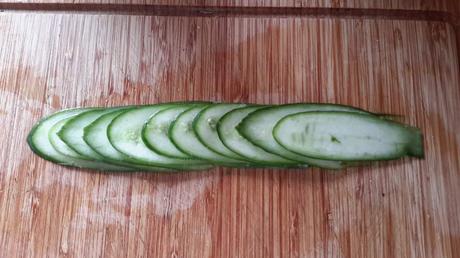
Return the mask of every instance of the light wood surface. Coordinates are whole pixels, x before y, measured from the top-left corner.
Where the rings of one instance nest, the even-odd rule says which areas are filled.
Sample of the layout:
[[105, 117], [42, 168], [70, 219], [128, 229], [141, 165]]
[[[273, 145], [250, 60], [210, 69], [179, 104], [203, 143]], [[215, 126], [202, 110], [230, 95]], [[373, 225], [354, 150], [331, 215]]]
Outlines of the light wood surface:
[[[455, 26], [439, 21], [310, 17], [179, 17], [127, 15], [9, 12], [0, 13], [0, 120], [3, 129], [0, 136], [0, 257], [418, 257], [460, 257], [460, 133], [460, 86], [458, 54]], [[177, 100], [210, 100], [234, 102], [278, 103], [301, 102], [328, 102], [352, 105], [376, 112], [404, 115], [405, 122], [421, 128], [425, 135], [426, 160], [409, 159], [335, 173], [316, 169], [297, 170], [245, 169], [214, 169], [208, 172], [176, 174], [107, 174], [60, 167], [34, 156], [24, 140], [34, 123], [43, 116], [66, 107], [156, 103]]]

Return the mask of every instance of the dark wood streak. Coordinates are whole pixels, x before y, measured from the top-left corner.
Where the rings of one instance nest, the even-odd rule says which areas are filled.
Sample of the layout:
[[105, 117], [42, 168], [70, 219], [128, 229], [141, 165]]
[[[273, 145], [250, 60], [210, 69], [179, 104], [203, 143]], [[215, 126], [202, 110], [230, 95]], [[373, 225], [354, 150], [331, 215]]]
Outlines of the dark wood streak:
[[214, 17], [293, 17], [297, 16], [316, 17], [324, 17], [378, 19], [401, 20], [424, 20], [448, 22], [454, 24], [458, 24], [458, 16], [450, 12], [444, 11], [408, 10], [393, 9], [353, 8], [335, 8], [321, 7], [317, 8], [309, 7], [236, 7], [230, 6], [226, 7], [188, 6], [169, 5], [125, 4], [74, 3], [36, 3], [0, 2], [0, 10], [7, 11], [59, 12], [69, 12], [90, 14], [93, 13], [100, 13], [132, 15], [173, 16]]

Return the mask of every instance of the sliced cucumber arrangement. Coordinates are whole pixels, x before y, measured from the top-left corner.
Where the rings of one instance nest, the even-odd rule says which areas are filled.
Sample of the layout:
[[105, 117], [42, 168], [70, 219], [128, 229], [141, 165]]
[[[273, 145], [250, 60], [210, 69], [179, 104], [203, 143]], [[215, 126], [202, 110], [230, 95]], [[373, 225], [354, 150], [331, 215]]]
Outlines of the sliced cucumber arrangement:
[[102, 156], [104, 161], [123, 166], [131, 167], [131, 168], [142, 171], [168, 171], [168, 169], [154, 166], [147, 166], [138, 164], [131, 162], [129, 158], [122, 153], [115, 149], [111, 144], [108, 137], [107, 132], [108, 127], [114, 118], [124, 111], [116, 108], [116, 110], [111, 109], [111, 112], [103, 115], [97, 119], [92, 123], [84, 128], [84, 132], [83, 139], [95, 152]]
[[275, 106], [221, 103], [187, 102], [139, 106], [104, 108], [86, 108], [63, 110], [43, 119], [34, 126], [28, 136], [28, 144], [35, 153], [43, 158], [58, 164], [82, 168], [111, 171], [159, 171], [159, 172], [209, 169], [216, 165], [231, 167], [273, 167], [296, 168], [309, 166], [330, 169], [339, 169], [375, 161], [396, 159], [408, 156], [424, 158], [423, 139], [420, 129], [389, 120], [384, 117], [356, 108], [342, 105], [301, 103]]
[[86, 109], [70, 109], [61, 111], [43, 119], [33, 127], [27, 138], [28, 143], [30, 147], [36, 154], [45, 159], [61, 165], [83, 168], [108, 171], [130, 171], [131, 169], [126, 167], [91, 161], [72, 157], [61, 153], [56, 150], [50, 141], [50, 137], [49, 137], [51, 128], [63, 120], [79, 114], [88, 110]]
[[149, 165], [175, 169], [201, 170], [212, 167], [207, 162], [195, 159], [185, 159], [173, 158], [159, 154], [147, 146], [143, 140], [142, 135], [142, 129], [152, 116], [161, 111], [167, 108], [174, 106], [174, 104], [164, 104], [162, 105], [156, 105], [132, 108], [125, 111], [118, 115], [110, 124], [107, 131], [110, 143], [119, 151], [126, 155], [132, 162], [144, 165]]

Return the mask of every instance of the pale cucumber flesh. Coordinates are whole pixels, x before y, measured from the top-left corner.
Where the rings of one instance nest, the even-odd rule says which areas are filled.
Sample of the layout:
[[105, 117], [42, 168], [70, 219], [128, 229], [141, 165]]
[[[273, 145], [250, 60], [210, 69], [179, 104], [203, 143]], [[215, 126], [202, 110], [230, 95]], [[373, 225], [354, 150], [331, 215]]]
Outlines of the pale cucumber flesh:
[[142, 134], [143, 139], [147, 146], [154, 150], [156, 152], [163, 155], [171, 157], [176, 158], [190, 159], [191, 157], [176, 147], [172, 141], [169, 135], [169, 129], [171, 125], [176, 119], [179, 115], [185, 111], [190, 108], [190, 105], [183, 104], [160, 111], [156, 114], [145, 124], [143, 129]]
[[199, 140], [207, 147], [213, 151], [225, 156], [235, 159], [243, 160], [243, 157], [234, 152], [225, 146], [220, 139], [217, 130], [217, 125], [219, 120], [227, 113], [235, 109], [240, 108], [246, 106], [246, 104], [230, 104], [226, 103], [224, 104], [217, 104], [211, 105], [203, 109], [196, 117], [193, 123], [193, 127], [196, 134]]
[[104, 114], [109, 113], [115, 111], [112, 109], [96, 109], [94, 110], [86, 111], [74, 117], [67, 121], [58, 133], [58, 136], [74, 151], [80, 155], [87, 159], [98, 160], [103, 160], [103, 157], [93, 150], [84, 140], [84, 128], [88, 126]]
[[109, 125], [115, 117], [117, 117], [123, 110], [116, 109], [110, 112], [101, 116], [88, 126], [84, 128], [84, 132], [83, 139], [88, 145], [106, 161], [115, 164], [124, 166], [131, 167], [140, 171], [171, 171], [171, 169], [164, 168], [160, 167], [150, 166], [145, 166], [131, 162], [128, 157], [114, 148], [111, 144], [108, 138], [107, 134], [107, 130]]
[[317, 167], [332, 169], [339, 169], [347, 166], [341, 161], [333, 161], [317, 159], [298, 154], [288, 150], [278, 143], [273, 136], [273, 129], [278, 121], [285, 116], [301, 112], [322, 111], [342, 111], [362, 113], [366, 113], [365, 111], [347, 106], [328, 104], [290, 104], [263, 108], [255, 111], [244, 118], [237, 128], [241, 135], [247, 139], [253, 144], [258, 146], [268, 152], [279, 155], [285, 158]]
[[128, 159], [137, 164], [157, 166], [162, 167], [176, 169], [199, 170], [206, 169], [211, 167], [208, 163], [200, 160], [184, 159], [171, 158], [157, 153], [150, 149], [144, 142], [142, 138], [142, 130], [145, 123], [154, 115], [160, 111], [173, 106], [165, 104], [166, 105], [159, 105], [139, 107], [133, 108], [123, 112], [113, 119], [108, 128], [107, 134], [111, 144], [116, 149], [128, 157]]
[[236, 160], [225, 156], [215, 152], [209, 149], [203, 144], [199, 140], [193, 128], [193, 122], [198, 113], [204, 109], [207, 105], [200, 106], [194, 107], [182, 113], [171, 126], [169, 134], [173, 142], [179, 149], [188, 154], [197, 158], [201, 159], [206, 160], [211, 163], [216, 164], [227, 166], [249, 166], [249, 164], [240, 160]]
[[294, 166], [298, 165], [298, 162], [286, 159], [278, 155], [267, 152], [261, 148], [251, 143], [238, 132], [237, 126], [242, 120], [245, 117], [249, 114], [259, 109], [263, 108], [263, 106], [249, 106], [240, 108], [231, 111], [225, 115], [219, 120], [217, 128], [220, 139], [226, 147], [237, 153], [245, 158], [254, 162], [274, 166]]
[[274, 137], [282, 146], [291, 151], [304, 155], [320, 159], [351, 161], [368, 161], [394, 159], [402, 157], [406, 155], [419, 157], [423, 157], [423, 150], [421, 134], [419, 130], [373, 116], [362, 114], [343, 112], [307, 112], [287, 116], [280, 120], [275, 127], [273, 131]]
[[83, 157], [85, 156], [81, 155], [68, 146], [59, 136], [58, 133], [63, 127], [72, 117], [70, 117], [61, 120], [51, 127], [48, 137], [49, 137], [49, 140], [55, 149], [56, 150], [62, 154], [71, 157], [81, 159], [92, 160], [91, 158]]
[[81, 159], [65, 155], [57, 151], [49, 140], [50, 130], [55, 124], [63, 120], [81, 113], [88, 110], [86, 109], [70, 109], [68, 110], [63, 110], [43, 119], [33, 127], [28, 136], [27, 140], [30, 147], [36, 154], [45, 159], [61, 165], [83, 168], [110, 171], [129, 171], [129, 168], [118, 166], [114, 166], [109, 164]]

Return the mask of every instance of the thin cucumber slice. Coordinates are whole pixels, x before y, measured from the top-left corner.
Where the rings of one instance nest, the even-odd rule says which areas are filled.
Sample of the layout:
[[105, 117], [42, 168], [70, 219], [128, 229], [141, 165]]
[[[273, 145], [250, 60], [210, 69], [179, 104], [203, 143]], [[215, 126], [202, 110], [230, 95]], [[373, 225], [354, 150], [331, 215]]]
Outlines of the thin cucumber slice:
[[406, 155], [418, 157], [423, 157], [423, 152], [422, 135], [418, 129], [405, 126], [401, 124], [383, 119], [370, 115], [346, 112], [307, 112], [286, 116], [277, 123], [273, 131], [274, 137], [283, 147], [299, 154], [321, 159], [353, 161], [365, 161], [397, 159]]
[[182, 159], [171, 158], [157, 153], [148, 148], [142, 139], [142, 135], [141, 134], [143, 127], [153, 115], [164, 109], [174, 106], [178, 104], [164, 104], [162, 105], [144, 106], [130, 109], [119, 114], [110, 124], [107, 131], [109, 140], [114, 148], [129, 157], [127, 158], [136, 164], [145, 165], [149, 165], [176, 169], [199, 170], [208, 169], [213, 166], [202, 160]]
[[71, 148], [64, 142], [62, 140], [58, 135], [58, 133], [63, 127], [72, 117], [70, 117], [62, 120], [53, 125], [49, 131], [49, 140], [55, 149], [62, 154], [65, 155], [75, 158], [81, 159], [92, 160], [92, 159], [83, 156], [76, 152]]
[[294, 166], [298, 165], [298, 162], [286, 159], [280, 156], [267, 152], [261, 148], [253, 144], [239, 134], [236, 127], [241, 121], [245, 117], [251, 113], [266, 106], [248, 106], [242, 108], [234, 109], [222, 117], [219, 121], [217, 127], [218, 133], [221, 140], [228, 148], [249, 160], [268, 166], [279, 166], [283, 167], [288, 166]]
[[112, 109], [98, 109], [89, 110], [71, 118], [64, 124], [57, 134], [62, 141], [75, 152], [81, 156], [86, 159], [95, 160], [103, 160], [103, 157], [96, 152], [85, 142], [83, 138], [84, 132], [84, 128], [93, 122], [101, 116], [107, 113], [115, 111]]
[[202, 110], [196, 117], [193, 123], [193, 128], [197, 137], [206, 147], [215, 152], [222, 155], [235, 159], [243, 160], [244, 158], [231, 150], [224, 145], [220, 139], [217, 130], [217, 124], [220, 119], [227, 113], [233, 110], [238, 108], [245, 107], [247, 104], [214, 104], [207, 107]]
[[165, 109], [155, 114], [145, 125], [142, 132], [142, 136], [145, 143], [148, 147], [152, 149], [159, 154], [175, 158], [183, 158], [187, 159], [192, 158], [180, 150], [175, 146], [168, 135], [169, 129], [174, 120], [178, 117], [178, 115], [185, 111], [191, 107], [190, 105], [183, 104], [175, 107]]
[[172, 141], [179, 149], [188, 154], [195, 157], [202, 159], [207, 160], [212, 163], [221, 165], [226, 166], [249, 166], [248, 162], [233, 159], [219, 154], [209, 149], [204, 145], [200, 142], [193, 129], [193, 122], [198, 113], [204, 109], [208, 105], [200, 105], [202, 106], [193, 107], [179, 115], [175, 122], [171, 126], [169, 132]]
[[43, 119], [33, 127], [27, 138], [27, 141], [30, 147], [36, 154], [45, 159], [61, 165], [78, 167], [81, 168], [114, 171], [126, 171], [130, 169], [118, 166], [113, 166], [108, 164], [75, 158], [65, 155], [57, 151], [50, 142], [49, 137], [50, 129], [58, 122], [88, 110], [86, 109], [69, 109], [61, 111]]
[[340, 169], [348, 166], [341, 161], [332, 161], [316, 159], [295, 153], [286, 149], [277, 142], [273, 136], [273, 129], [279, 120], [288, 115], [302, 112], [317, 111], [339, 111], [365, 113], [365, 111], [347, 106], [330, 104], [288, 104], [286, 105], [268, 107], [257, 110], [244, 118], [237, 128], [241, 135], [255, 145], [258, 146], [266, 151], [283, 157], [292, 160], [299, 162], [306, 163], [311, 166], [332, 169]]
[[160, 171], [164, 172], [169, 171], [171, 172], [173, 170], [165, 168], [150, 166], [144, 166], [140, 165], [130, 162], [127, 156], [120, 152], [115, 149], [111, 144], [107, 135], [107, 129], [112, 120], [125, 110], [123, 109], [117, 109], [110, 112], [111, 113], [104, 114], [98, 118], [93, 122], [89, 125], [84, 128], [83, 140], [91, 147], [93, 151], [99, 154], [103, 159], [105, 161], [119, 165], [135, 168], [135, 169], [145, 171]]

